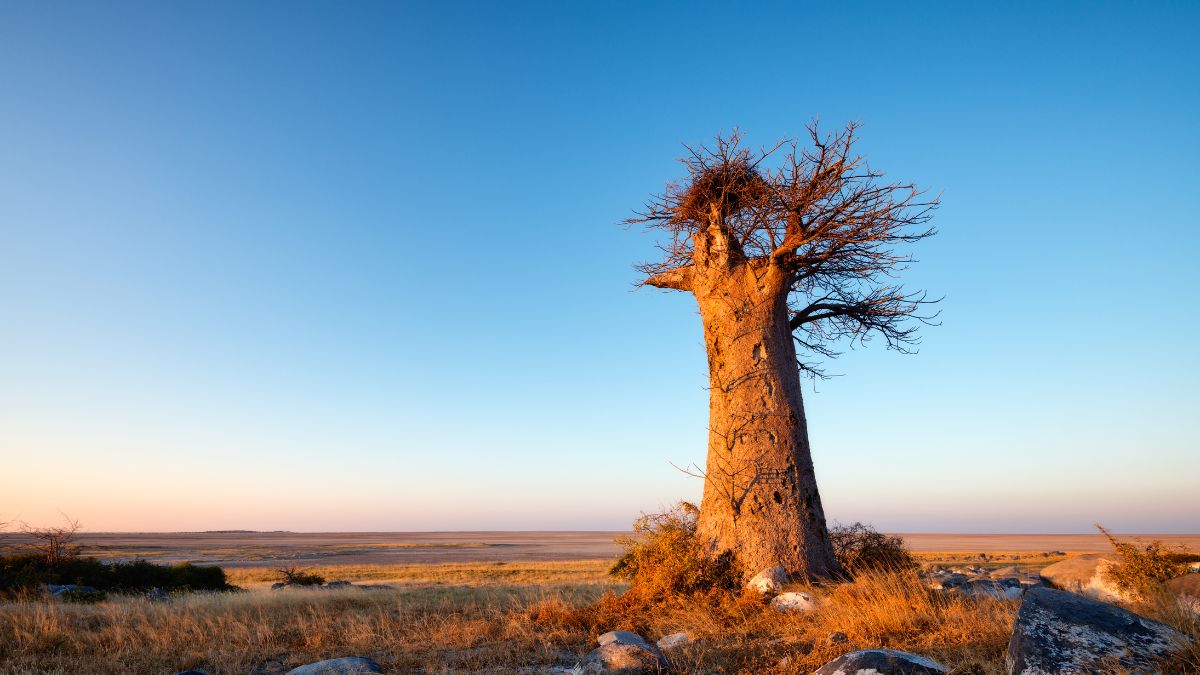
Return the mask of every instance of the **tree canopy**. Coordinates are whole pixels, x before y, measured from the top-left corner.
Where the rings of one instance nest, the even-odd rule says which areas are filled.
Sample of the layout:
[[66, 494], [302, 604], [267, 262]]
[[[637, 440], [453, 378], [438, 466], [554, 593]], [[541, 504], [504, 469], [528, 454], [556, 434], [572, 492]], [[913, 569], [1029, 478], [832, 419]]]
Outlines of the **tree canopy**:
[[917, 342], [917, 324], [933, 322], [937, 313], [923, 313], [921, 307], [934, 303], [924, 291], [908, 292], [895, 279], [914, 258], [897, 250], [897, 245], [913, 243], [936, 233], [927, 224], [939, 202], [911, 183], [889, 182], [854, 150], [859, 125], [853, 122], [835, 133], [822, 134], [815, 122], [808, 125], [806, 143], [790, 138], [756, 151], [744, 147], [741, 132], [718, 137], [712, 146], [690, 147], [682, 160], [688, 175], [669, 185], [626, 222], [642, 223], [665, 235], [659, 243], [662, 258], [637, 266], [646, 276], [642, 285], [701, 293], [699, 267], [732, 269], [747, 266], [763, 284], [764, 298], [786, 293], [789, 323], [797, 347], [799, 368], [820, 376], [819, 357], [836, 357], [838, 341], [864, 342], [879, 335], [889, 348], [909, 353]]

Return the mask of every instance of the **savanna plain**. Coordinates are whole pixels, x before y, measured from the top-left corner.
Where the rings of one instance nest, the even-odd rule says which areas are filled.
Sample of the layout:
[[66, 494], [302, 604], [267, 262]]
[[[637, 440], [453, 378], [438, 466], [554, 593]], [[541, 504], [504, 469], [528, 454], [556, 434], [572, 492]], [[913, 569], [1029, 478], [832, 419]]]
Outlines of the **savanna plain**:
[[[565, 672], [595, 647], [596, 636], [611, 630], [631, 630], [652, 640], [684, 632], [688, 640], [671, 650], [671, 672], [807, 673], [845, 652], [866, 648], [892, 648], [927, 655], [959, 673], [1001, 673], [1020, 598], [938, 592], [928, 584], [928, 571], [959, 569], [981, 573], [1014, 568], [1027, 574], [1076, 556], [1113, 550], [1102, 535], [995, 535], [901, 534], [902, 545], [916, 565], [866, 567], [842, 583], [788, 585], [813, 597], [815, 609], [802, 613], [779, 612], [753, 592], [658, 592], [680, 579], [644, 579], [611, 573], [618, 560], [625, 561], [639, 537], [617, 532], [295, 533], [222, 532], [163, 534], [88, 534], [77, 537], [78, 555], [106, 563], [141, 560], [169, 566], [187, 563], [222, 569], [232, 590], [157, 594], [112, 592], [88, 597], [55, 597], [45, 591], [10, 594], [0, 602], [0, 673], [172, 673], [195, 669], [208, 673], [283, 673], [301, 664], [351, 655], [373, 658], [388, 673], [472, 672], [507, 673]], [[1154, 596], [1128, 604], [1193, 636], [1200, 636], [1195, 618]], [[1143, 535], [1174, 551], [1200, 550], [1200, 536]], [[1200, 663], [1194, 650], [1184, 650], [1163, 672], [1193, 672]], [[0, 535], [0, 543], [12, 551], [32, 543], [16, 533]], [[663, 536], [661, 529], [641, 532], [641, 542]]]

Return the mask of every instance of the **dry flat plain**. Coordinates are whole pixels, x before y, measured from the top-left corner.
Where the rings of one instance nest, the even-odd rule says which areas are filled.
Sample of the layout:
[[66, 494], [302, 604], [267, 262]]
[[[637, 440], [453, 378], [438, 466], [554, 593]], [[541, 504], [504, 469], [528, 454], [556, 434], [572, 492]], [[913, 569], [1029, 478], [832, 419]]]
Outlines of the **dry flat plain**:
[[[449, 563], [614, 560], [619, 550], [613, 539], [630, 533], [613, 531], [479, 532], [302, 533], [278, 532], [127, 533], [86, 533], [79, 538], [86, 555], [109, 559], [143, 559], [160, 562], [190, 562], [218, 565], [225, 568], [294, 565], [403, 565]], [[1109, 543], [1100, 534], [975, 534], [901, 533], [910, 549], [928, 559], [937, 554], [1019, 553], [1034, 554], [1057, 551], [1070, 554], [1111, 550]], [[1121, 537], [1161, 542], [1173, 548], [1181, 545], [1191, 550], [1200, 550], [1200, 534], [1140, 534]], [[21, 543], [24, 537], [18, 533], [0, 534], [0, 545]]]
[[[371, 656], [389, 673], [560, 673], [594, 648], [596, 636], [612, 629], [634, 630], [652, 640], [683, 631], [694, 640], [672, 654], [674, 672], [807, 673], [852, 648], [885, 647], [920, 653], [964, 674], [999, 675], [1019, 603], [990, 596], [938, 595], [914, 574], [864, 574], [845, 584], [804, 587], [816, 600], [817, 609], [807, 614], [782, 614], [755, 600], [730, 596], [680, 597], [660, 604], [638, 604], [607, 572], [619, 550], [612, 540], [625, 532], [295, 533], [211, 532], [156, 534], [87, 534], [79, 537], [85, 554], [108, 559], [136, 559], [221, 565], [231, 582], [247, 592], [178, 594], [165, 600], [118, 594], [92, 604], [60, 601], [39, 595], [0, 601], [0, 674], [159, 674], [198, 669], [211, 675], [280, 675], [301, 664], [349, 655]], [[1036, 569], [1078, 553], [1110, 550], [1100, 535], [990, 535], [906, 534], [904, 538], [923, 562], [969, 563], [973, 566]], [[298, 567], [326, 578], [354, 582], [344, 588], [268, 590], [284, 567]], [[1139, 538], [1200, 549], [1200, 535], [1143, 535]], [[1200, 639], [1200, 626], [1189, 619], [1178, 626]], [[0, 546], [20, 543], [21, 536], [0, 534]], [[834, 631], [845, 635], [843, 643], [828, 640]], [[1200, 650], [1190, 671], [1200, 673]]]

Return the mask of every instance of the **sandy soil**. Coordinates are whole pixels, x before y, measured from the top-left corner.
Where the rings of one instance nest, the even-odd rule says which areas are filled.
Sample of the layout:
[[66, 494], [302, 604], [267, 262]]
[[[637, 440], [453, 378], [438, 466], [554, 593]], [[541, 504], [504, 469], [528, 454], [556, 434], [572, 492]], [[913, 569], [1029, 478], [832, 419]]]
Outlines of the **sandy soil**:
[[[269, 566], [283, 563], [337, 565], [412, 564], [419, 563], [554, 561], [612, 559], [618, 554], [612, 539], [628, 533], [581, 531], [577, 532], [480, 532], [358, 533], [222, 532], [188, 533], [89, 533], [79, 536], [87, 554], [108, 559], [144, 559], [163, 562], [188, 561], [226, 566]], [[903, 533], [904, 537], [914, 552], [1037, 552], [1060, 551], [1071, 553], [1110, 550], [1108, 544], [1099, 534], [973, 534]], [[1158, 539], [1171, 546], [1180, 545], [1200, 551], [1200, 535], [1127, 535], [1145, 541]], [[22, 534], [0, 534], [0, 545], [20, 543]]]

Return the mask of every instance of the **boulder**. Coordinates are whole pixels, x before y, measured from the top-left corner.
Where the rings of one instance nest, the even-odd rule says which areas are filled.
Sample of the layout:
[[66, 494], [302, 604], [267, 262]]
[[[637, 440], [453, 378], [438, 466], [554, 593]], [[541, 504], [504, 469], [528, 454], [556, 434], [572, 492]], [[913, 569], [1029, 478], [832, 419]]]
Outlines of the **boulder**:
[[1041, 570], [1040, 575], [1044, 582], [1055, 588], [1085, 595], [1104, 601], [1131, 600], [1128, 596], [1104, 578], [1104, 572], [1115, 560], [1111, 554], [1084, 554], [1056, 563]]
[[1158, 665], [1161, 658], [1178, 648], [1184, 638], [1170, 627], [1113, 605], [1081, 595], [1043, 587], [1033, 587], [1026, 592], [1010, 640], [1006, 657], [1007, 671], [1010, 675], [1081, 674], [1118, 669], [1129, 674], [1161, 672]]
[[1200, 616], [1200, 574], [1188, 574], [1168, 581], [1164, 585], [1164, 589], [1168, 595], [1177, 599], [1181, 605], [1196, 614]]
[[935, 590], [947, 590], [954, 587], [963, 585], [968, 582], [968, 576], [957, 573], [949, 572], [947, 573], [935, 575], [927, 579], [927, 583], [929, 587]]
[[575, 675], [588, 675], [606, 673], [655, 673], [667, 668], [667, 663], [660, 651], [639, 635], [628, 631], [610, 631], [597, 638], [598, 648], [592, 651], [570, 671]]
[[690, 636], [685, 632], [677, 632], [666, 636], [657, 641], [656, 646], [661, 650], [668, 650], [682, 646], [691, 642]]
[[325, 586], [326, 588], [331, 589], [347, 588], [352, 587], [352, 583], [349, 581], [341, 580], [329, 581]]
[[952, 593], [980, 597], [993, 597], [1003, 599], [1019, 599], [1025, 590], [1021, 582], [1015, 579], [976, 579], [964, 584], [952, 587], [948, 590]]
[[60, 597], [66, 594], [96, 594], [100, 592], [94, 588], [86, 585], [68, 584], [48, 584], [46, 587], [50, 594], [55, 597]]
[[850, 652], [830, 661], [815, 671], [813, 675], [935, 675], [949, 672], [947, 668], [936, 662], [918, 655], [890, 649], [870, 649]]
[[775, 610], [786, 613], [799, 613], [811, 611], [815, 606], [813, 599], [808, 594], [801, 592], [787, 592], [779, 595], [770, 601], [770, 606]]
[[342, 657], [303, 665], [288, 671], [287, 675], [345, 675], [378, 674], [385, 672], [374, 660], [364, 657]]
[[774, 596], [782, 592], [784, 584], [787, 582], [787, 575], [783, 566], [775, 566], [763, 570], [753, 577], [746, 585], [747, 588], [764, 596]]

